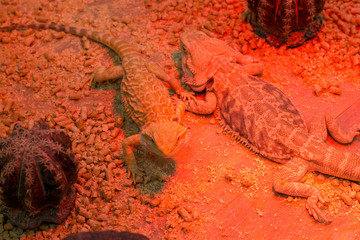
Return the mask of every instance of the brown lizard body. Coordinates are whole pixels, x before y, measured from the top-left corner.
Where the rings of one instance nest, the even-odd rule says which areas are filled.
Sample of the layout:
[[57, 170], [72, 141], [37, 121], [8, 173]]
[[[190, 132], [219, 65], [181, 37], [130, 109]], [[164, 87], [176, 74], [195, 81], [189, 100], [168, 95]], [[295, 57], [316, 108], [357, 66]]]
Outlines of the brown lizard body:
[[295, 107], [282, 91], [272, 85], [244, 72], [242, 66], [235, 62], [235, 57], [241, 59], [241, 54], [231, 52], [226, 44], [219, 40], [208, 37], [205, 33], [197, 31], [187, 31], [180, 36], [184, 70], [186, 82], [194, 91], [200, 91], [207, 90], [205, 101], [186, 101], [187, 110], [198, 113], [210, 113], [217, 109], [218, 118], [222, 127], [236, 139], [257, 154], [261, 156], [280, 163], [285, 163], [276, 175], [273, 186], [275, 191], [289, 195], [304, 197], [308, 198], [307, 207], [310, 214], [317, 220], [321, 220], [327, 223], [330, 222], [317, 206], [318, 201], [325, 203], [318, 189], [312, 186], [297, 182], [309, 171], [317, 171], [327, 174], [356, 181], [360, 181], [360, 155], [342, 151], [325, 143], [327, 132], [337, 141], [341, 143], [350, 143], [359, 132], [360, 125], [354, 127], [348, 131], [343, 131], [334, 119], [328, 115], [322, 115], [316, 119], [308, 130], [301, 116]]
[[106, 34], [89, 30], [72, 27], [49, 24], [32, 24], [30, 25], [17, 25], [0, 28], [0, 30], [5, 31], [15, 29], [25, 29], [29, 28], [38, 29], [49, 29], [69, 33], [78, 36], [83, 36], [100, 43], [112, 49], [121, 59], [125, 75], [121, 82], [122, 100], [127, 112], [140, 128], [142, 132], [124, 139], [122, 145], [125, 161], [128, 166], [129, 174], [135, 182], [136, 175], [143, 175], [142, 171], [138, 168], [133, 152], [132, 147], [136, 145], [144, 145], [151, 151], [166, 158], [181, 148], [188, 142], [189, 136], [188, 128], [181, 124], [181, 118], [184, 111], [183, 102], [179, 102], [176, 111], [167, 89], [161, 81], [146, 67], [145, 62], [136, 49], [135, 49], [128, 43]]

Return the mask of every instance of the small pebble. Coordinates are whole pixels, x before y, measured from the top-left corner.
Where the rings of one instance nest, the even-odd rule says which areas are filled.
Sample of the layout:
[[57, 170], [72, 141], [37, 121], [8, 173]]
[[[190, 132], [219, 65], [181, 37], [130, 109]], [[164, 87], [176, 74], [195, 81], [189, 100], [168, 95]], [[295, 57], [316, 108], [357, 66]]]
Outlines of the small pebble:
[[77, 100], [81, 99], [82, 94], [79, 92], [71, 92], [68, 97], [69, 97], [70, 100]]
[[240, 181], [243, 186], [245, 187], [249, 187], [253, 185], [253, 183], [251, 179], [251, 177], [246, 174], [245, 175], [241, 177], [241, 181]]
[[314, 91], [317, 96], [319, 96], [322, 90], [322, 87], [320, 85], [316, 84], [314, 84], [313, 89], [314, 87]]
[[335, 178], [331, 180], [331, 182], [332, 186], [337, 187], [340, 185], [339, 179]]
[[13, 229], [14, 228], [12, 224], [11, 223], [8, 223], [4, 224], [4, 230], [9, 231]]
[[20, 34], [24, 37], [30, 36], [31, 35], [35, 32], [34, 29], [28, 29], [22, 32], [24, 33]]
[[345, 187], [351, 186], [349, 185], [351, 184], [350, 181], [346, 180], [342, 180], [342, 185]]
[[86, 220], [86, 218], [84, 216], [78, 215], [76, 217], [77, 222], [81, 224], [84, 224]]
[[320, 175], [317, 175], [315, 179], [317, 183], [321, 184], [325, 182], [325, 178], [323, 174], [318, 174]]
[[153, 200], [149, 202], [150, 206], [154, 208], [155, 207], [159, 206], [161, 202], [160, 198], [157, 198], [153, 199]]
[[356, 183], [352, 182], [351, 183], [351, 187], [353, 191], [358, 192], [360, 191], [360, 185]]
[[65, 35], [65, 33], [63, 32], [54, 32], [52, 35], [55, 37], [53, 38], [59, 39], [64, 37]]
[[192, 221], [191, 215], [189, 213], [184, 207], [179, 207], [177, 211], [178, 211], [179, 216], [183, 218], [185, 222], [188, 222]]
[[325, 50], [329, 50], [330, 48], [330, 47], [329, 43], [325, 41], [321, 41], [320, 43], [321, 47]]
[[351, 56], [351, 60], [354, 66], [358, 66], [360, 63], [360, 55], [358, 54], [354, 54], [356, 55]]
[[124, 16], [121, 20], [121, 22], [127, 25], [131, 23], [132, 22], [132, 18], [128, 15]]
[[329, 88], [329, 92], [336, 95], [341, 95], [342, 94], [342, 90], [338, 87], [335, 87], [333, 86]]
[[153, 221], [152, 217], [148, 215], [149, 216], [145, 216], [145, 222], [148, 223], [152, 223]]
[[1, 42], [6, 44], [7, 43], [11, 43], [12, 41], [10, 37], [3, 36], [1, 40]]
[[213, 124], [217, 123], [216, 122], [215, 118], [211, 118], [209, 121], [209, 124], [213, 125]]
[[89, 40], [87, 39], [89, 38], [83, 37], [82, 40], [83, 46], [85, 50], [91, 49], [90, 48], [91, 44]]
[[341, 193], [343, 194], [340, 194], [340, 198], [343, 200], [346, 205], [351, 206], [353, 203], [353, 201], [349, 195], [345, 193]]
[[49, 19], [45, 16], [36, 16], [35, 18], [38, 22], [42, 23], [46, 23], [48, 20]]

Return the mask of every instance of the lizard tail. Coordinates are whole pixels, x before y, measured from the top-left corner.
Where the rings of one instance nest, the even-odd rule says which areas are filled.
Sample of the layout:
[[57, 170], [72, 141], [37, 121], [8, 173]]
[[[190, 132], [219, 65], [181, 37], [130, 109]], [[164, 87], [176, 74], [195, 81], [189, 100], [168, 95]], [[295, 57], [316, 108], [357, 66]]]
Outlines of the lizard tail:
[[301, 157], [309, 160], [309, 167], [313, 170], [321, 172], [330, 175], [351, 180], [356, 181], [360, 181], [360, 154], [343, 150], [329, 145], [322, 141], [318, 140], [313, 140], [305, 149], [304, 147], [301, 154], [300, 152]]
[[13, 25], [4, 27], [0, 27], [0, 31], [10, 31], [16, 29], [51, 29], [56, 31], [61, 32], [69, 33], [74, 35], [83, 37], [84, 36], [92, 40], [100, 43], [110, 48], [118, 54], [122, 59], [126, 55], [138, 54], [138, 52], [129, 44], [125, 41], [116, 38], [110, 35], [95, 31], [69, 26], [58, 25], [52, 24], [30, 24], [26, 25]]

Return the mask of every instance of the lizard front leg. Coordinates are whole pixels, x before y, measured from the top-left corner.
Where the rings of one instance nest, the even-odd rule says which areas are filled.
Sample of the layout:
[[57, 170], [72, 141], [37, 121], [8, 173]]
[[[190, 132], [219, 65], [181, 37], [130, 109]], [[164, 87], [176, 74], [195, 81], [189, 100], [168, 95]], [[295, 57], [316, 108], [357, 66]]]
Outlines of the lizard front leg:
[[258, 63], [259, 61], [258, 59], [253, 57], [249, 55], [245, 55], [237, 51], [236, 52], [235, 59], [237, 63], [247, 65], [245, 64]]
[[109, 67], [111, 68], [105, 70], [105, 67], [99, 67], [95, 73], [94, 76], [93, 80], [98, 83], [116, 79], [119, 79], [123, 77], [124, 73], [123, 67], [119, 65], [115, 65], [117, 66]]
[[215, 93], [211, 91], [210, 92], [206, 92], [204, 100], [197, 99], [185, 101], [185, 107], [187, 111], [192, 112], [198, 114], [210, 114], [214, 112], [217, 106], [217, 97]]
[[182, 122], [182, 118], [185, 112], [186, 107], [184, 102], [180, 100], [180, 101], [177, 102], [176, 107], [175, 118], [172, 120], [176, 120], [179, 124], [180, 123]]
[[133, 151], [133, 147], [136, 145], [140, 145], [141, 143], [141, 138], [140, 134], [136, 134], [126, 138], [123, 140], [122, 144], [124, 159], [128, 167], [128, 178], [132, 177], [132, 179], [135, 186], [136, 184], [136, 176], [138, 176], [143, 177], [144, 175], [143, 171], [138, 167]]
[[172, 77], [168, 74], [156, 64], [147, 62], [145, 65], [149, 72], [153, 73], [160, 80], [169, 84], [172, 90], [174, 90], [177, 95], [179, 95], [182, 100], [188, 100], [193, 99], [195, 98], [194, 93], [195, 92], [189, 92], [184, 89], [181, 85], [180, 81], [173, 77]]
[[235, 60], [236, 62], [241, 65], [241, 69], [251, 75], [258, 76], [262, 75], [262, 74], [264, 70], [264, 66], [263, 64], [259, 62], [259, 60], [250, 56], [241, 54], [239, 51], [237, 55], [236, 53]]
[[323, 200], [318, 189], [310, 185], [298, 182], [307, 172], [309, 168], [308, 161], [298, 157], [294, 157], [283, 165], [275, 175], [275, 178], [273, 183], [273, 187], [275, 191], [283, 194], [294, 196], [303, 197], [307, 198], [307, 202], [306, 207], [310, 215], [313, 216], [316, 221], [322, 221], [327, 224], [331, 222], [321, 211], [317, 205], [318, 201], [323, 204], [325, 204], [324, 198]]
[[242, 65], [241, 65], [240, 69], [245, 72], [251, 75], [256, 76], [261, 76], [263, 73], [264, 69], [264, 65], [261, 63], [248, 63], [250, 64]]

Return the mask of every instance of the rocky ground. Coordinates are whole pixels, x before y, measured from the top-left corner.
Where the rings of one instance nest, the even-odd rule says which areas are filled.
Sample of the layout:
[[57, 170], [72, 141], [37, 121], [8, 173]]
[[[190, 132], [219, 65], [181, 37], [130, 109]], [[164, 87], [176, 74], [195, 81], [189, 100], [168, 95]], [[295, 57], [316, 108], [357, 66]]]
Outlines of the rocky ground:
[[[229, 226], [218, 224], [217, 217], [220, 207], [227, 204], [227, 198], [217, 189], [224, 189], [234, 195], [240, 195], [248, 199], [257, 199], [264, 192], [273, 197], [270, 178], [279, 165], [257, 158], [221, 131], [213, 116], [199, 116], [187, 113], [184, 120], [186, 125], [191, 127], [193, 136], [190, 145], [171, 160], [160, 159], [140, 149], [136, 152], [139, 162], [151, 180], [134, 188], [127, 176], [119, 148], [124, 137], [136, 131], [134, 124], [122, 117], [117, 96], [120, 80], [109, 82], [93, 82], [94, 72], [101, 66], [109, 67], [120, 63], [118, 57], [111, 51], [96, 43], [67, 34], [46, 30], [11, 31], [0, 33], [0, 136], [5, 137], [10, 134], [15, 123], [31, 128], [36, 121], [45, 120], [52, 128], [66, 130], [73, 142], [73, 150], [80, 162], [79, 178], [75, 186], [78, 192], [75, 206], [70, 215], [61, 225], [45, 224], [34, 230], [22, 230], [10, 224], [4, 215], [0, 213], [0, 239], [61, 239], [69, 234], [82, 231], [110, 229], [143, 233], [151, 239], [201, 239], [215, 224], [216, 235], [230, 240], [233, 235], [240, 239], [270, 239], [271, 233], [265, 231], [238, 229], [232, 235], [220, 233]], [[246, 2], [241, 0], [168, 1], [110, 0], [27, 0], [0, 0], [0, 25], [39, 23], [53, 23], [91, 29], [108, 33], [130, 42], [142, 53], [143, 57], [162, 65], [169, 74], [179, 77], [177, 56], [179, 41], [179, 34], [187, 28], [200, 28], [223, 40], [243, 53], [258, 57], [265, 67], [262, 79], [271, 83], [285, 91], [299, 108], [307, 122], [320, 105], [328, 109], [335, 109], [336, 117], [346, 108], [344, 104], [355, 102], [359, 95], [360, 59], [360, 1], [328, 0], [322, 15], [325, 23], [317, 37], [298, 48], [292, 49], [271, 47], [262, 39], [255, 36], [250, 25], [243, 20], [242, 15], [246, 8]], [[332, 217], [359, 216], [360, 186], [356, 183], [318, 174], [310, 173], [303, 180], [320, 188], [329, 205], [326, 213]], [[305, 200], [294, 198], [273, 198], [290, 209], [294, 209], [308, 226], [323, 230], [304, 212]], [[240, 167], [235, 160], [241, 156], [252, 164]], [[254, 209], [257, 217], [266, 216], [260, 206]], [[282, 224], [272, 223], [268, 230], [275, 231]], [[299, 233], [298, 239], [308, 239], [307, 231]], [[317, 104], [307, 105], [309, 96]], [[267, 233], [257, 236], [255, 231]]]

